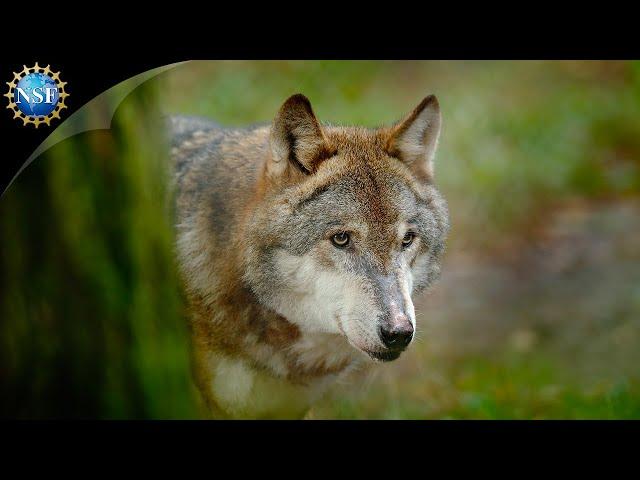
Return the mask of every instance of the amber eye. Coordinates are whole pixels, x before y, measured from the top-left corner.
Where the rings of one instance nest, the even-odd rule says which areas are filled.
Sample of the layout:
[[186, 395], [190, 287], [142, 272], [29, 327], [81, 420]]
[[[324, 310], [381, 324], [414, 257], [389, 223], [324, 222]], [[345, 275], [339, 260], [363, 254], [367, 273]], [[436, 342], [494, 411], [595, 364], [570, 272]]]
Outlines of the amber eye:
[[403, 248], [405, 248], [411, 245], [416, 235], [414, 232], [407, 232], [404, 236], [402, 240], [402, 244]]
[[341, 232], [336, 234], [331, 238], [332, 244], [338, 248], [344, 248], [348, 245], [350, 241], [350, 237], [348, 233], [344, 232]]

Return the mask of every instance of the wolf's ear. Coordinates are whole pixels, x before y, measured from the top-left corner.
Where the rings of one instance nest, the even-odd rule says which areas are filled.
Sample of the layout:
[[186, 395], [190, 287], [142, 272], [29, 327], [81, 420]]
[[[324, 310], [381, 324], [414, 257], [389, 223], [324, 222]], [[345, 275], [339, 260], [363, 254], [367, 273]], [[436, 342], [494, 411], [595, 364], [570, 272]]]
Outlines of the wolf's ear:
[[419, 177], [429, 179], [433, 178], [433, 161], [437, 147], [441, 128], [441, 115], [438, 100], [434, 95], [429, 95], [403, 120], [396, 124], [391, 129], [387, 147], [389, 154], [398, 158], [412, 169]]
[[288, 98], [281, 107], [272, 124], [270, 140], [271, 150], [271, 158], [267, 167], [267, 172], [271, 175], [281, 175], [290, 168], [306, 174], [313, 173], [321, 162], [333, 154], [325, 135], [312, 110], [309, 100], [303, 94], [297, 94]]

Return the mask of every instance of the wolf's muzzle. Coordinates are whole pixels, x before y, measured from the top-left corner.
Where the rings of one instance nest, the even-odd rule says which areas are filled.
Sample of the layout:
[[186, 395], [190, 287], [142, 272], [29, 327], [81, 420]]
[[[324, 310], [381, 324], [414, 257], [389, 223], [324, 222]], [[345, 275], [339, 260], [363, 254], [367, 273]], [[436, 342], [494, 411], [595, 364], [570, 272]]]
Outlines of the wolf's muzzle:
[[377, 319], [379, 323], [378, 334], [381, 341], [390, 352], [401, 352], [407, 347], [413, 338], [414, 328], [412, 323], [406, 313], [406, 301], [403, 296], [401, 285], [403, 280], [394, 274], [386, 276], [377, 276], [374, 284], [378, 287], [377, 296], [381, 310], [385, 313]]

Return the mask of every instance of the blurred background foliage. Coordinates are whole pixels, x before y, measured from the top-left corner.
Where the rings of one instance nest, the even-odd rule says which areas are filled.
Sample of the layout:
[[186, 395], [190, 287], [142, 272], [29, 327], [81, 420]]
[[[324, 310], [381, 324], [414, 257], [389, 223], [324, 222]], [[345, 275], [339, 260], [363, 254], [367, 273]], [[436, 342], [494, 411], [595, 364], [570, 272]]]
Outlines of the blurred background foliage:
[[[174, 266], [171, 215], [165, 178], [167, 163], [166, 149], [157, 133], [162, 127], [153, 113], [158, 92], [152, 85], [141, 88], [118, 108], [111, 130], [83, 133], [53, 147], [25, 170], [0, 200], [1, 249], [0, 328], [1, 415], [22, 418], [182, 418], [194, 415], [193, 390], [189, 377], [186, 327], [182, 319], [182, 300]], [[140, 112], [149, 113], [143, 122], [139, 120]]]
[[25, 170], [0, 201], [0, 367], [2, 415], [31, 417], [188, 418], [199, 416], [189, 375], [187, 335], [181, 314], [182, 300], [173, 258], [170, 199], [166, 187], [166, 149], [157, 112], [205, 115], [223, 124], [236, 126], [270, 121], [283, 100], [297, 91], [308, 95], [321, 122], [375, 126], [396, 121], [430, 92], [439, 96], [445, 122], [436, 165], [437, 182], [449, 202], [453, 225], [440, 284], [417, 301], [418, 341], [399, 361], [381, 366], [364, 387], [344, 385], [313, 409], [313, 418], [640, 418], [640, 64], [636, 62], [583, 62], [216, 61], [187, 63], [159, 76], [131, 94], [117, 110], [112, 130], [82, 134], [54, 147]]

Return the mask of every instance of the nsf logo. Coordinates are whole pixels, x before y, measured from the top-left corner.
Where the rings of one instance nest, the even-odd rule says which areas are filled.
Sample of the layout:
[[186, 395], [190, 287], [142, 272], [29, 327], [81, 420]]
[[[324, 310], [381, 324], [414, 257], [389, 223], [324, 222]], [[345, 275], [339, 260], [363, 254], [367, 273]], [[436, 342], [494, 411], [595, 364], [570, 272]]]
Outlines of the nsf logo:
[[55, 118], [60, 118], [60, 111], [66, 107], [65, 100], [68, 95], [65, 91], [66, 82], [60, 81], [60, 72], [53, 72], [48, 65], [42, 68], [36, 63], [32, 68], [24, 66], [22, 71], [14, 74], [13, 80], [7, 83], [9, 90], [4, 96], [8, 98], [9, 102], [7, 108], [13, 111], [13, 119], [22, 119], [23, 125], [32, 124], [37, 128], [43, 123], [50, 125], [50, 121]]

